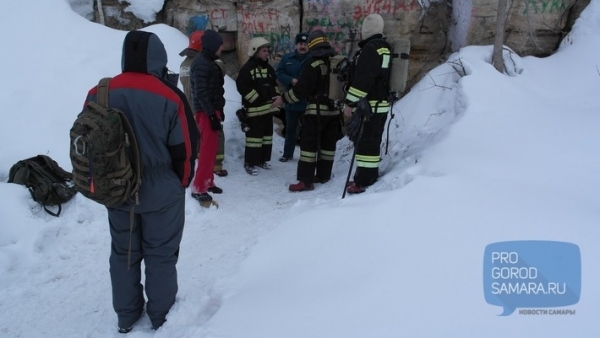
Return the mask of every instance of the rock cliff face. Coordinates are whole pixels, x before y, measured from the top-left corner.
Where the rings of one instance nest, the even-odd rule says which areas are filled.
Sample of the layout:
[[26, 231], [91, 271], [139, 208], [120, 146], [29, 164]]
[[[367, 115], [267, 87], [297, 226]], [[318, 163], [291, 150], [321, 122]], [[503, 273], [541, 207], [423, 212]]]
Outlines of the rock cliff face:
[[[326, 31], [334, 48], [342, 54], [355, 50], [363, 19], [370, 13], [380, 13], [385, 21], [385, 35], [391, 40], [400, 37], [409, 38], [412, 46], [410, 55], [409, 88], [425, 73], [442, 62], [449, 53], [468, 45], [493, 45], [498, 0], [297, 0], [240, 0], [236, 1], [192, 0], [166, 0], [163, 9], [157, 14], [156, 21], [170, 25], [187, 34], [198, 29], [216, 29], [224, 36], [226, 52], [223, 57], [228, 65], [228, 73], [234, 77], [240, 65], [247, 60], [247, 43], [252, 37], [261, 36], [267, 38], [272, 44], [272, 59], [275, 63], [282, 54], [292, 50], [294, 37], [299, 32], [309, 32], [319, 28]], [[520, 55], [546, 56], [553, 52], [562, 38], [590, 0], [518, 0], [512, 2], [507, 19], [505, 44]], [[125, 10], [128, 4], [117, 0], [102, 0], [106, 25], [121, 29], [134, 29], [148, 25]]]

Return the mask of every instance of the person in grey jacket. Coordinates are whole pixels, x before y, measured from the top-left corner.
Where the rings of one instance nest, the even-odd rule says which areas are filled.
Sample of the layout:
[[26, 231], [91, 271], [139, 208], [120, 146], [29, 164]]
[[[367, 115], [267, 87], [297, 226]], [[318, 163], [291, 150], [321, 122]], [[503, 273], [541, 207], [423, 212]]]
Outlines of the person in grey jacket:
[[[185, 219], [185, 191], [194, 176], [194, 165], [197, 153], [198, 131], [184, 93], [167, 80], [167, 55], [163, 44], [155, 34], [142, 31], [131, 31], [125, 37], [122, 56], [122, 73], [111, 79], [109, 86], [109, 106], [123, 111], [132, 126], [139, 145], [143, 166], [142, 184], [139, 193], [139, 204], [135, 205], [132, 223], [130, 219], [133, 202], [114, 208], [107, 207], [111, 238], [110, 271], [113, 307], [117, 314], [119, 332], [126, 333], [132, 330], [133, 326], [144, 314], [144, 305], [153, 328], [158, 329], [166, 320], [166, 316], [174, 302], [178, 290], [176, 264], [178, 260]], [[89, 91], [86, 102], [92, 101], [97, 102], [97, 87]], [[145, 266], [145, 291], [141, 281], [141, 265], [143, 259]], [[148, 301], [144, 300], [144, 290]]]
[[[277, 80], [288, 90], [295, 86], [298, 81], [301, 69], [308, 58], [308, 34], [304, 33], [298, 33], [295, 38], [296, 47], [294, 51], [284, 55], [276, 68]], [[295, 103], [285, 105], [285, 119], [286, 123], [283, 155], [279, 159], [280, 162], [286, 162], [292, 159], [297, 141], [298, 135], [298, 124], [300, 117], [304, 114], [307, 102], [303, 100]]]

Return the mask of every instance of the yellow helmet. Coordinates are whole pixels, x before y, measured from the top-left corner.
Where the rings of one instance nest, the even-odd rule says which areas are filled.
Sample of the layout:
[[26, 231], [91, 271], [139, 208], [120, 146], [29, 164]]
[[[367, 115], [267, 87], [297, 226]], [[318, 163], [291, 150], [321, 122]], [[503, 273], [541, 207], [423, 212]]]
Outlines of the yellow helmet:
[[266, 46], [270, 46], [270, 44], [268, 40], [263, 37], [255, 37], [249, 41], [248, 56], [252, 57], [261, 48]]

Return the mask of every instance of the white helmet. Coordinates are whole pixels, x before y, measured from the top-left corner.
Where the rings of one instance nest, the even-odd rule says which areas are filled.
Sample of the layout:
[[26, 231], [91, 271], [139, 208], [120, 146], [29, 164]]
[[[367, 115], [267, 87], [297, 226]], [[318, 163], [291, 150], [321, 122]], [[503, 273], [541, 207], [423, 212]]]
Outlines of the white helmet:
[[255, 37], [249, 41], [248, 56], [252, 57], [261, 48], [266, 46], [270, 46], [270, 44], [268, 40], [263, 37]]

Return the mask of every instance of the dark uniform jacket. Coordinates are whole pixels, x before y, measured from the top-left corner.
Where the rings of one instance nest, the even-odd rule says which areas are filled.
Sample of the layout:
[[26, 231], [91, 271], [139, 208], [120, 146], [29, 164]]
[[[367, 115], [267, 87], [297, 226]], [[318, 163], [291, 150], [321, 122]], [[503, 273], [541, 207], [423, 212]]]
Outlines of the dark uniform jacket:
[[354, 57], [354, 71], [351, 77], [348, 92], [345, 103], [350, 106], [355, 107], [358, 101], [364, 97], [369, 101], [374, 113], [388, 113], [390, 106], [387, 100], [389, 89], [389, 65], [391, 54], [389, 44], [383, 39], [381, 34], [377, 34], [365, 40], [359, 42], [360, 49]]
[[236, 81], [236, 86], [238, 91], [242, 97], [242, 103], [247, 111], [248, 117], [252, 117], [267, 114], [273, 112], [278, 111], [277, 107], [270, 107], [272, 102], [272, 98], [278, 95], [275, 70], [268, 62], [256, 57], [251, 57], [242, 67], [239, 72]]
[[327, 96], [329, 79], [328, 77], [329, 61], [329, 55], [318, 57], [310, 56], [303, 68], [297, 83], [294, 87], [282, 96], [284, 103], [291, 104], [305, 99], [308, 103], [305, 114], [310, 115], [316, 115], [319, 107], [318, 113], [324, 116], [335, 115], [339, 115], [339, 110], [334, 108], [331, 101]]
[[[125, 41], [122, 60], [122, 73], [111, 79], [109, 87], [109, 106], [121, 110], [126, 115], [134, 130], [139, 146], [144, 170], [140, 192], [140, 204], [136, 206], [136, 212], [147, 212], [161, 209], [183, 194], [193, 179], [199, 134], [184, 93], [173, 84], [165, 80], [167, 72], [167, 55], [161, 41], [154, 35], [149, 35], [144, 32], [133, 32], [127, 37], [131, 39]], [[89, 92], [85, 102], [93, 101], [97, 103], [97, 88], [93, 87]], [[130, 210], [130, 206], [126, 204], [118, 209]]]

